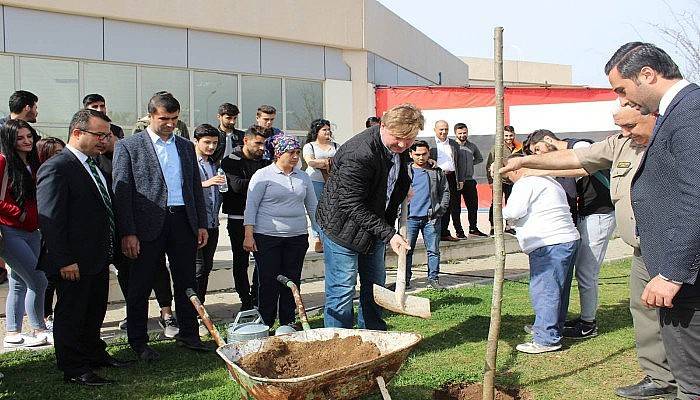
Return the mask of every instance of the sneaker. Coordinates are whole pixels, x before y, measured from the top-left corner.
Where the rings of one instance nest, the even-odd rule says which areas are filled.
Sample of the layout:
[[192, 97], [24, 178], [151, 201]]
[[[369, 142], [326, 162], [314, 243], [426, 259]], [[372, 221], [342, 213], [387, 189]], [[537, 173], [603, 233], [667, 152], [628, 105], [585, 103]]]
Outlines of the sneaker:
[[598, 334], [596, 321], [589, 322], [584, 320], [580, 320], [573, 326], [568, 327], [565, 325], [562, 331], [562, 336], [573, 339], [582, 339], [595, 337]]
[[428, 287], [429, 287], [435, 290], [445, 290], [445, 287], [440, 284], [438, 279], [432, 279], [428, 278], [427, 281]]
[[461, 239], [459, 240], [464, 240], [468, 239], [468, 235], [467, 237], [464, 233], [458, 233], [457, 235], [456, 233], [456, 238]]
[[547, 352], [557, 351], [562, 347], [561, 344], [553, 345], [541, 345], [534, 342], [526, 342], [528, 343], [523, 343], [516, 346], [516, 349], [521, 352], [531, 354], [539, 354]]
[[526, 334], [533, 335], [534, 333], [533, 328], [532, 330], [532, 325], [531, 325], [527, 324], [529, 325], [524, 325], [523, 328]]
[[53, 315], [49, 315], [49, 316], [45, 318], [45, 324], [48, 330], [52, 331], [53, 329]]
[[489, 236], [477, 229], [473, 230], [471, 230], [469, 231], [469, 235], [480, 237], [487, 237]]
[[48, 329], [44, 331], [36, 332], [35, 335], [37, 337], [44, 336], [46, 340], [46, 344], [53, 345], [54, 343], [53, 335], [53, 331]]
[[579, 324], [582, 320], [579, 318], [581, 317], [570, 320], [566, 320], [564, 323], [563, 327], [566, 328], [570, 328], [574, 327]]
[[21, 334], [13, 335], [6, 336], [3, 340], [3, 344], [4, 348], [32, 347], [47, 345], [47, 339], [45, 335]]
[[165, 337], [170, 338], [174, 338], [179, 332], [179, 327], [176, 319], [173, 315], [169, 315], [167, 319], [166, 319], [161, 315], [159, 319], [159, 325], [163, 328]]
[[126, 318], [122, 320], [121, 320], [118, 325], [119, 329], [122, 330], [126, 331], [127, 329], [127, 320]]

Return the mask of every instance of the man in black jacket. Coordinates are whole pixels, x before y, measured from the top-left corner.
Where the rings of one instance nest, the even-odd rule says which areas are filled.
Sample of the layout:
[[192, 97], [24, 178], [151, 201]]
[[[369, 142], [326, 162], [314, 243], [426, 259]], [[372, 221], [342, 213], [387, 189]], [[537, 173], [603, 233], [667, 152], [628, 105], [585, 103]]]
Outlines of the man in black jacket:
[[269, 161], [263, 159], [265, 140], [272, 135], [272, 130], [258, 125], [253, 125], [245, 133], [243, 137], [243, 145], [237, 147], [226, 157], [221, 162], [221, 168], [227, 175], [229, 190], [223, 193], [223, 202], [222, 211], [228, 215], [227, 228], [231, 244], [232, 256], [232, 269], [235, 288], [241, 302], [241, 311], [252, 309], [257, 303], [257, 280], [254, 272], [252, 289], [248, 277], [249, 253], [243, 249], [244, 230], [243, 223], [243, 215], [246, 202], [248, 186], [251, 177], [259, 169], [268, 165]]
[[317, 221], [324, 233], [325, 287], [326, 301], [324, 315], [325, 327], [353, 328], [353, 297], [358, 274], [360, 279], [360, 305], [358, 317], [358, 327], [376, 330], [386, 330], [386, 324], [382, 317], [380, 308], [373, 300], [373, 284], [384, 285], [386, 276], [384, 262], [385, 247], [388, 242], [396, 253], [408, 250], [408, 244], [393, 227], [399, 206], [409, 192], [410, 180], [407, 172], [408, 158], [404, 152], [412, 145], [419, 130], [423, 129], [424, 118], [420, 110], [409, 103], [393, 107], [385, 113], [379, 126], [374, 126], [355, 136], [341, 146], [335, 156], [331, 175], [325, 186], [317, 211]]

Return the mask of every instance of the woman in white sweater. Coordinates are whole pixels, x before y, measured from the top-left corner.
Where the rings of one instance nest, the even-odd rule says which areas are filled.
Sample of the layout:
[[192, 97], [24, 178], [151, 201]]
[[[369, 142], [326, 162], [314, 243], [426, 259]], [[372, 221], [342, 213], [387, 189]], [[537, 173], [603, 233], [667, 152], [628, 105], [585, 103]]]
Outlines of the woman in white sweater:
[[503, 210], [503, 216], [516, 231], [516, 236], [523, 252], [529, 255], [530, 271], [530, 291], [531, 301], [535, 314], [535, 321], [532, 327], [533, 341], [519, 345], [515, 348], [521, 352], [537, 354], [561, 349], [561, 332], [567, 311], [561, 309], [562, 298], [566, 275], [573, 266], [580, 237], [571, 216], [565, 192], [559, 183], [549, 177], [524, 176], [524, 170], [507, 172], [507, 176], [514, 184], [507, 206]]

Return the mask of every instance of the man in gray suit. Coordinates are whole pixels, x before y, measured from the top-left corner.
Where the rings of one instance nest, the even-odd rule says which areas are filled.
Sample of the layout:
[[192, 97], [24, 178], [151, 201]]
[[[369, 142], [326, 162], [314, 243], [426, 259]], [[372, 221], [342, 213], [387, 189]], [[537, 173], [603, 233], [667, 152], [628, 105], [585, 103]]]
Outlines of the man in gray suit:
[[173, 134], [180, 111], [180, 103], [170, 94], [158, 93], [151, 98], [148, 105], [150, 123], [146, 129], [116, 143], [113, 159], [113, 181], [118, 229], [121, 236], [121, 244], [124, 255], [134, 260], [129, 277], [127, 299], [127, 329], [129, 344], [143, 361], [153, 361], [159, 359], [159, 354], [148, 346], [147, 323], [148, 300], [160, 260], [164, 253], [168, 255], [174, 287], [175, 302], [180, 328], [176, 340], [190, 349], [201, 351], [207, 350], [199, 338], [195, 312], [185, 293], [186, 288], [195, 288], [195, 265], [196, 251], [207, 243], [206, 213], [198, 166], [193, 144], [188, 140]]
[[683, 79], [678, 67], [666, 52], [651, 43], [631, 42], [620, 47], [606, 64], [605, 71], [612, 87], [622, 101], [630, 104], [644, 115], [659, 113], [648, 147], [632, 182], [631, 198], [645, 264], [651, 278], [640, 297], [647, 307], [658, 307], [662, 336], [670, 368], [678, 386], [677, 398], [684, 400], [700, 398], [700, 286], [698, 279], [700, 260], [700, 194], [697, 181], [700, 170], [700, 154], [697, 150], [697, 139], [700, 135], [700, 87]]

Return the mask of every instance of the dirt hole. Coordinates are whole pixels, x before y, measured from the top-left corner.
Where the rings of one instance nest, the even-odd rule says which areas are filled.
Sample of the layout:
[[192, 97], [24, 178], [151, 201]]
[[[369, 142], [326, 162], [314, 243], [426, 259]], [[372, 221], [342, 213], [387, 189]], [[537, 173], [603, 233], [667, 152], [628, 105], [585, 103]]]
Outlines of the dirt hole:
[[[433, 400], [481, 400], [483, 387], [481, 383], [465, 383], [454, 383], [446, 385], [439, 389], [433, 391]], [[533, 398], [530, 393], [524, 390], [518, 389], [496, 388], [495, 400], [532, 400]]]

